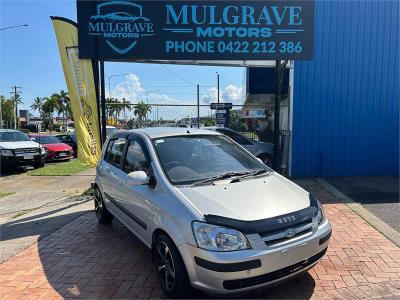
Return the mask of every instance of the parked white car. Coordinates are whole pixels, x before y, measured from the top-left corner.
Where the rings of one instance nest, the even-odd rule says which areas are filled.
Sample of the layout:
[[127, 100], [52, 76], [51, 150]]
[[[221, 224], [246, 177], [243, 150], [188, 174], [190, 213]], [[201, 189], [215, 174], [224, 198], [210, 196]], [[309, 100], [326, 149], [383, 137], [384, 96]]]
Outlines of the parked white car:
[[134, 233], [151, 250], [161, 286], [170, 297], [187, 297], [192, 287], [214, 294], [223, 294], [247, 291], [290, 278], [314, 266], [325, 254], [331, 234], [331, 227], [323, 212], [322, 206], [316, 198], [292, 182], [271, 170], [245, 149], [222, 134], [207, 130], [176, 128], [152, 128], [117, 132], [106, 141], [102, 155], [97, 167], [97, 174], [95, 182], [95, 209], [98, 220], [102, 223], [110, 222], [115, 217]]
[[44, 148], [38, 143], [33, 141], [25, 134], [21, 132], [16, 130], [6, 129], [0, 129], [0, 152], [1, 168], [7, 168], [30, 165], [36, 168], [43, 167], [45, 163], [46, 152]]

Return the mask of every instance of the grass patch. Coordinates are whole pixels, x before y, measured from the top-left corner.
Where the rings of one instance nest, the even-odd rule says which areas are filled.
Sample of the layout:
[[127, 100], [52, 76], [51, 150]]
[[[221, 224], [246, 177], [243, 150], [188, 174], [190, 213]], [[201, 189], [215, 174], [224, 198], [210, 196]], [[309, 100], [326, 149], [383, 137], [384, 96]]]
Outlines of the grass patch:
[[66, 176], [73, 175], [90, 168], [89, 166], [83, 164], [78, 160], [70, 160], [72, 161], [49, 164], [42, 168], [37, 169], [29, 171], [27, 175], [34, 176]]
[[0, 198], [3, 197], [11, 195], [15, 193], [16, 192], [4, 192], [0, 191]]

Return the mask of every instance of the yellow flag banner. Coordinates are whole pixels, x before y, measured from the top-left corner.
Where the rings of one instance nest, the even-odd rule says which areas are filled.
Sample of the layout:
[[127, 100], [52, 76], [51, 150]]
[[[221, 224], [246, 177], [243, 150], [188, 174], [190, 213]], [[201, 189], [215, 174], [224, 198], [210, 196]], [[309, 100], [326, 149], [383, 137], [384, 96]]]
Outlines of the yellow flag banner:
[[57, 17], [51, 17], [55, 31], [60, 53], [61, 60], [69, 94], [75, 126], [75, 130], [77, 138], [78, 159], [83, 163], [94, 167], [99, 159], [101, 150], [100, 133], [97, 104], [92, 61], [88, 59], [79, 59], [78, 44], [78, 35], [77, 24], [68, 19]]

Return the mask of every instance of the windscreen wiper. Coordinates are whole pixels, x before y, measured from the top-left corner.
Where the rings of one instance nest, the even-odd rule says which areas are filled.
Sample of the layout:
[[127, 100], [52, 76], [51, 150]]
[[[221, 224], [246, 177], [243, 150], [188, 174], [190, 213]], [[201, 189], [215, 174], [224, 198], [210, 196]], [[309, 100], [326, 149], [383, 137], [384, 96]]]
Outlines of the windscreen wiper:
[[242, 175], [235, 178], [231, 181], [232, 183], [237, 182], [244, 178], [256, 176], [267, 173], [269, 173], [269, 171], [265, 169], [259, 169], [252, 172], [247, 172], [247, 173]]
[[227, 173], [211, 177], [198, 181], [191, 185], [191, 187], [198, 186], [199, 186], [213, 182], [217, 180], [221, 180], [226, 179], [233, 177], [240, 176], [249, 175], [253, 173], [251, 172], [229, 172]]

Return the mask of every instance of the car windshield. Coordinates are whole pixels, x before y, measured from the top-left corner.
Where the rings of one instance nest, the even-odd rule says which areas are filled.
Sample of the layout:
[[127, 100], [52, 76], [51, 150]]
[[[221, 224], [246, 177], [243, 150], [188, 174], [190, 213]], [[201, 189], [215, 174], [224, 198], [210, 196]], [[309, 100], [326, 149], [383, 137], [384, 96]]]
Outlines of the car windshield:
[[29, 137], [25, 134], [21, 132], [0, 132], [0, 142], [7, 142], [26, 141], [30, 141]]
[[201, 182], [208, 182], [208, 179], [219, 178], [228, 178], [231, 176], [247, 174], [259, 171], [265, 171], [261, 173], [268, 173], [273, 171], [245, 151], [239, 146], [232, 142], [227, 137], [216, 135], [200, 135], [198, 136], [184, 136], [160, 138], [152, 140], [161, 164], [171, 183], [179, 185], [186, 185]]
[[41, 144], [54, 144], [61, 143], [60, 140], [53, 136], [48, 136], [42, 135], [44, 136], [34, 136], [30, 137], [33, 138], [31, 139]]

